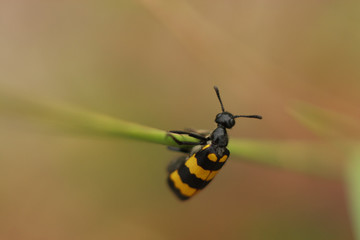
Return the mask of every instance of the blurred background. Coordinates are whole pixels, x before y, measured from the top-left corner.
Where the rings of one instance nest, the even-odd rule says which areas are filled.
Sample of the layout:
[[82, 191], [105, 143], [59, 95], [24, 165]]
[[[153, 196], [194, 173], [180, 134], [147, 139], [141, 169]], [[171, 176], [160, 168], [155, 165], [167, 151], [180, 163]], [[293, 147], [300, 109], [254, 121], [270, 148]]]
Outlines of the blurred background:
[[[18, 95], [39, 99], [49, 99], [164, 130], [183, 129], [189, 127], [197, 129], [214, 129], [214, 116], [221, 110], [212, 87], [216, 85], [220, 88], [225, 108], [235, 114], [261, 114], [265, 118], [261, 121], [239, 119], [230, 133], [231, 137], [256, 140], [282, 141], [297, 140], [321, 140], [288, 113], [297, 102], [306, 102], [356, 119], [360, 118], [359, 106], [360, 74], [360, 1], [263, 1], [208, 1], [150, 0], [86, 1], [5, 0], [0, 2], [0, 89], [2, 93]], [[34, 239], [243, 239], [254, 240], [305, 239], [348, 240], [353, 239], [345, 186], [341, 179], [325, 179], [250, 163], [233, 156], [209, 187], [188, 202], [179, 202], [166, 187], [166, 165], [179, 154], [169, 151], [163, 146], [124, 139], [115, 139], [45, 131], [42, 127], [20, 118], [0, 112], [0, 240]]]

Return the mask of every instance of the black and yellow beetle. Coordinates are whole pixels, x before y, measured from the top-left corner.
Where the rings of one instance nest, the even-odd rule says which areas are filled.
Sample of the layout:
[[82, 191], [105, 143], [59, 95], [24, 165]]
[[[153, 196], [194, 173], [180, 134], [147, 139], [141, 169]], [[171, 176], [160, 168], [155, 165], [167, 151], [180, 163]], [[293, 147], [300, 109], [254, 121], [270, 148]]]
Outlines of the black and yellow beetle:
[[[182, 156], [175, 161], [170, 163], [168, 167], [168, 184], [177, 197], [182, 200], [186, 200], [190, 198], [209, 184], [228, 159], [230, 153], [227, 148], [228, 142], [228, 137], [226, 129], [231, 129], [235, 124], [235, 118], [241, 117], [262, 119], [262, 117], [258, 115], [233, 115], [230, 113], [225, 111], [222, 102], [218, 88], [215, 85], [214, 88], [221, 106], [222, 112], [216, 115], [215, 122], [217, 123], [217, 127], [212, 133], [207, 136], [193, 131], [169, 131], [168, 135], [180, 146], [178, 147], [169, 147], [169, 149], [188, 153], [188, 156]], [[190, 142], [178, 140], [173, 134], [183, 134], [198, 139], [200, 142]], [[191, 148], [188, 146], [194, 146]]]

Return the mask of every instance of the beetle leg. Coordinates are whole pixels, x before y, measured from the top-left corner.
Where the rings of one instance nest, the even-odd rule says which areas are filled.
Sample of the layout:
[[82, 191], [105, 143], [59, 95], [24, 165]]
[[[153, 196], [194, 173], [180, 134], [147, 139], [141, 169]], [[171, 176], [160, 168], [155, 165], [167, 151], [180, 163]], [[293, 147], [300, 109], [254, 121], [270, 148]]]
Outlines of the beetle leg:
[[193, 132], [181, 131], [169, 131], [170, 133], [181, 134], [187, 135], [194, 138], [204, 141], [208, 141], [210, 139], [198, 133]]
[[195, 133], [197, 134], [205, 137], [211, 134], [211, 131], [210, 130], [196, 129], [197, 130], [190, 128], [185, 128], [185, 131], [188, 132]]
[[190, 145], [188, 146], [204, 145], [206, 143], [206, 139], [201, 139], [201, 141], [199, 142], [193, 142], [185, 141], [181, 141], [175, 138], [175, 136], [174, 136], [170, 133], [168, 133], [168, 137], [169, 136], [179, 145]]

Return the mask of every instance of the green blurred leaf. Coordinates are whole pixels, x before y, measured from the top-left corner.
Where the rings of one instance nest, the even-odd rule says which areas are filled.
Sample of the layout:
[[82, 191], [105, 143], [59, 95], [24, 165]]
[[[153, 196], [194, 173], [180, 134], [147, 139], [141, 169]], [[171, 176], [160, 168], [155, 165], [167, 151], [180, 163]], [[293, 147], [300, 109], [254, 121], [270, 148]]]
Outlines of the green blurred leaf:
[[360, 124], [355, 120], [343, 114], [323, 109], [307, 103], [297, 103], [293, 108], [289, 110], [290, 114], [301, 123], [308, 128], [318, 135], [321, 136], [334, 139], [338, 138], [343, 139], [359, 139], [360, 135]]
[[353, 228], [354, 233], [357, 240], [360, 240], [360, 148], [358, 148], [349, 159], [347, 167], [347, 187], [349, 199], [350, 209], [350, 214], [352, 218]]

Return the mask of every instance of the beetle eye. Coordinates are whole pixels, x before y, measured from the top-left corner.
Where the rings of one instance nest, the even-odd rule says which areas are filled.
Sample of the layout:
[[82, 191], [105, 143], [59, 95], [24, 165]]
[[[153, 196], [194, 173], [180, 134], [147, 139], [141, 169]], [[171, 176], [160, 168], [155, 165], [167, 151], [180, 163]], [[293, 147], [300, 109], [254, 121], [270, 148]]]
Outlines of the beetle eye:
[[232, 128], [235, 124], [235, 120], [233, 119], [229, 119], [229, 121], [227, 123], [227, 128]]

